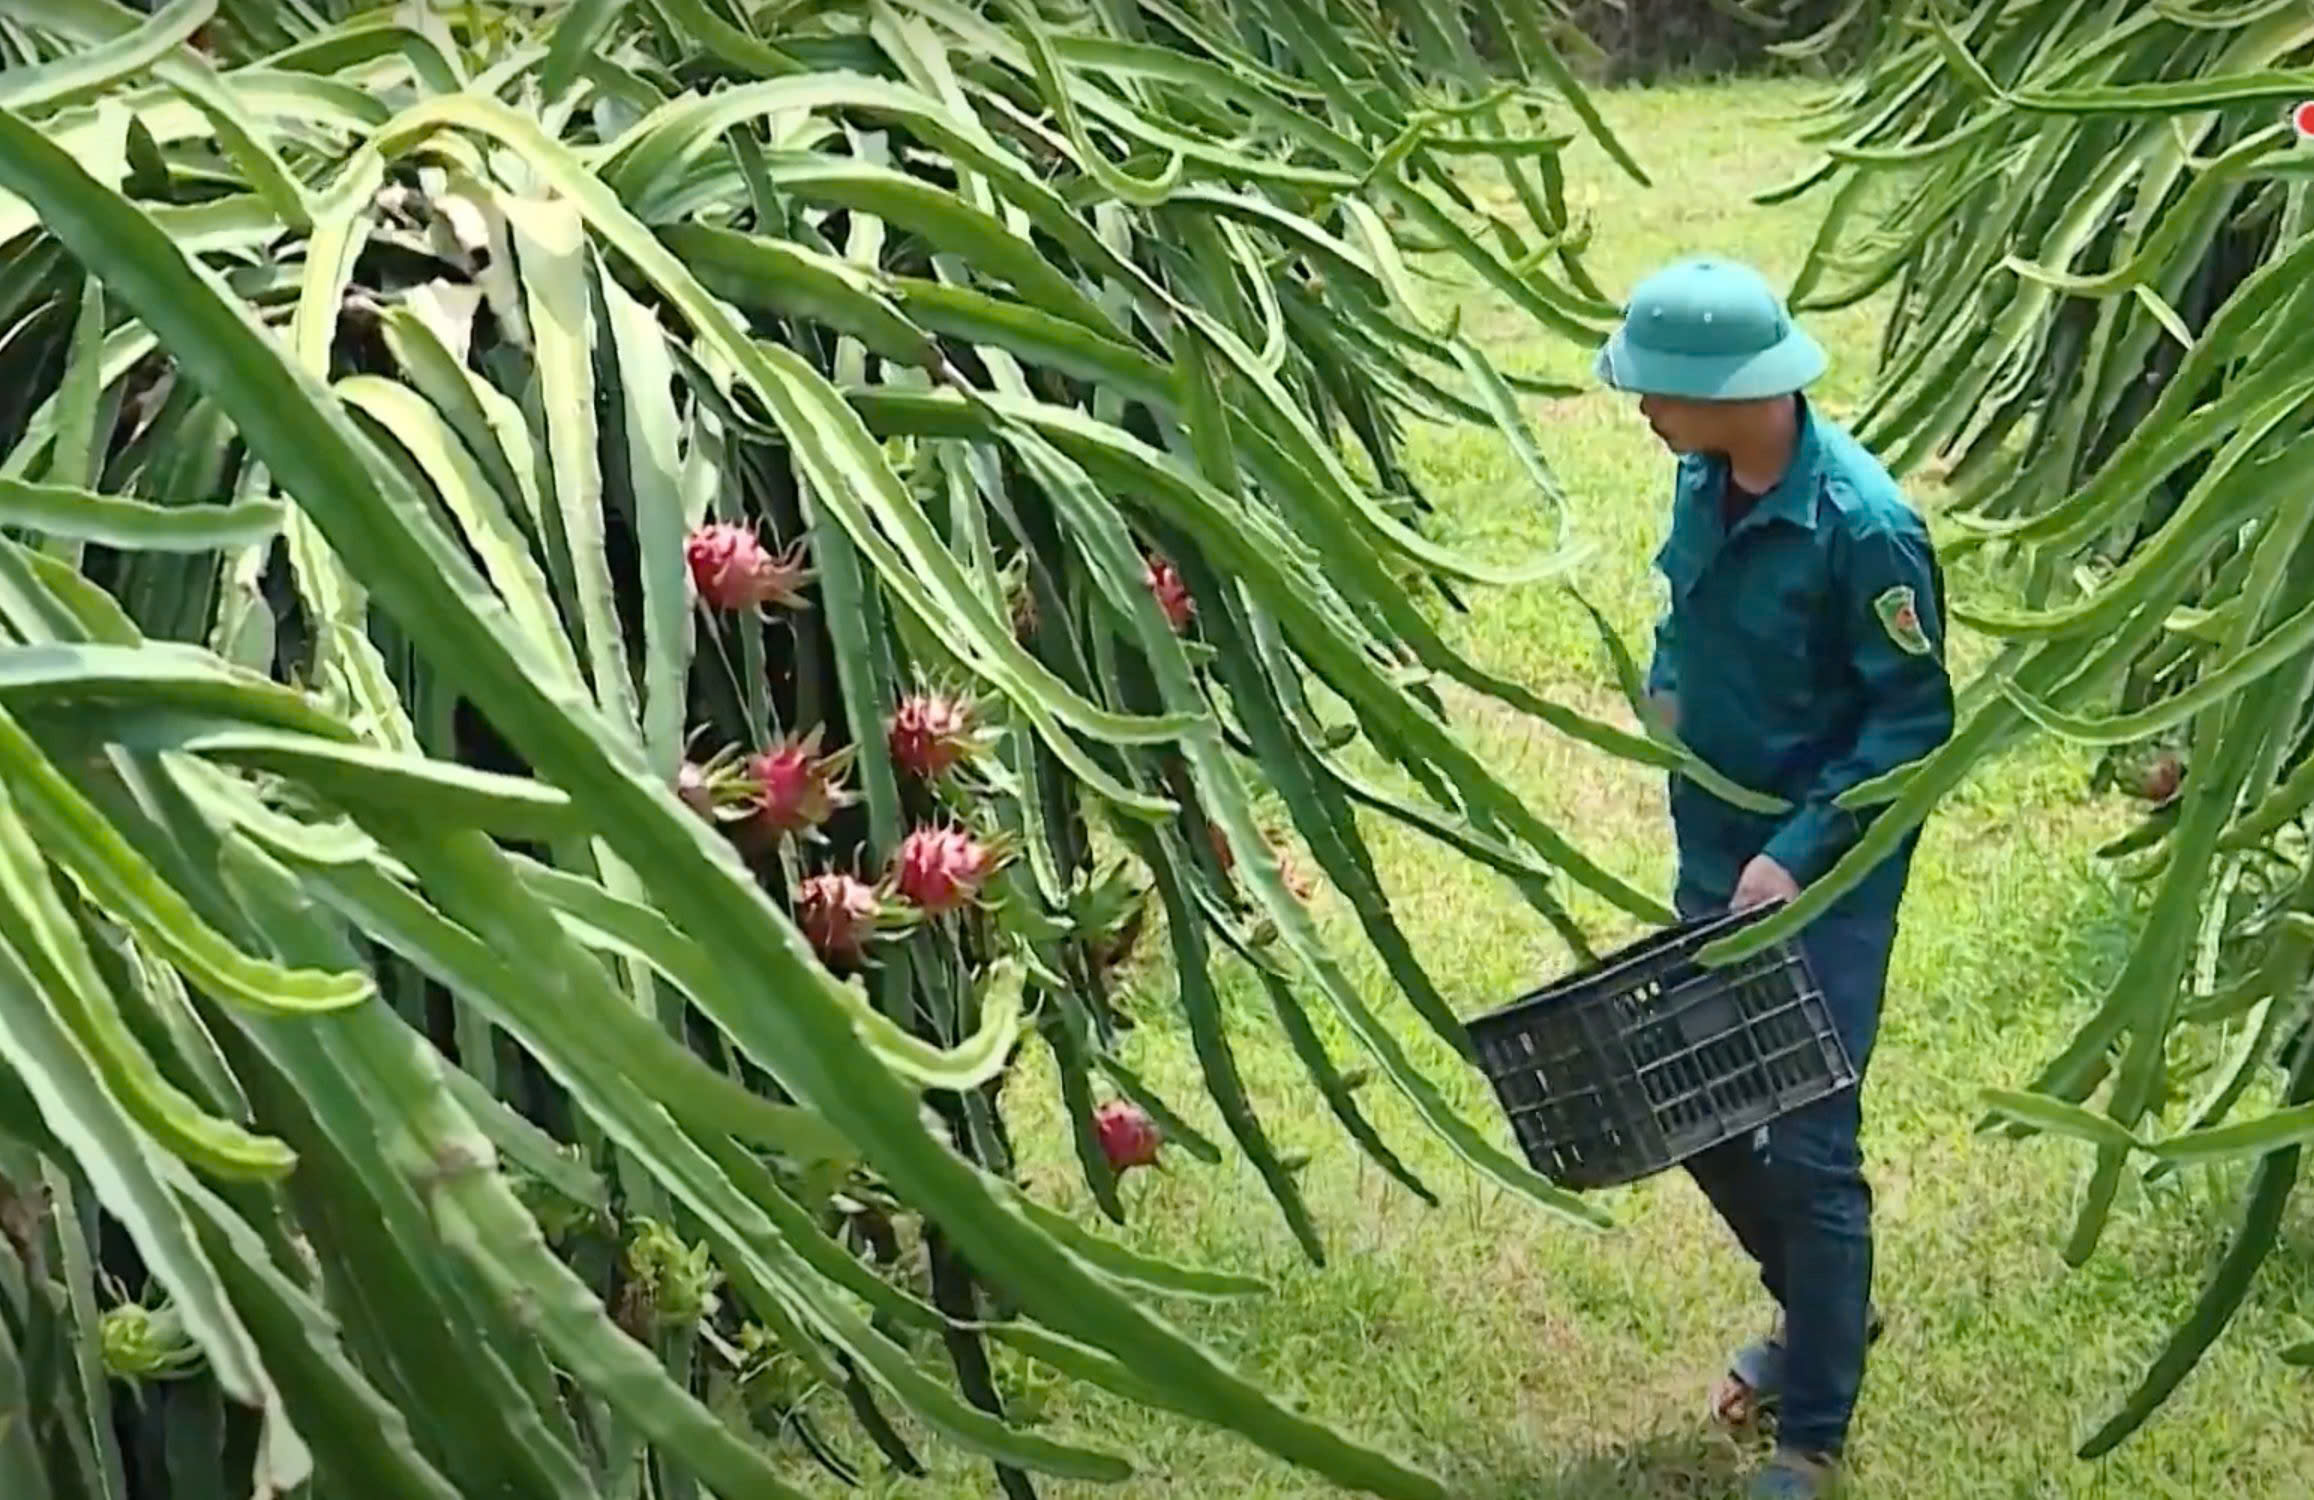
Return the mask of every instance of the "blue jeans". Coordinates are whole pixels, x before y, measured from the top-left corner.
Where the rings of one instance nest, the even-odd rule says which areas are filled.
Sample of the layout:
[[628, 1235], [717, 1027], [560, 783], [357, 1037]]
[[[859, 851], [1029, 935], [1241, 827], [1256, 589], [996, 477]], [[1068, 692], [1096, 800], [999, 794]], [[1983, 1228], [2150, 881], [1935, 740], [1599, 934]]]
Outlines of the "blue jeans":
[[[1864, 1374], [1873, 1254], [1871, 1231], [1872, 1192], [1863, 1174], [1859, 1140], [1861, 1087], [1876, 1033], [1897, 919], [1891, 913], [1819, 916], [1798, 937], [1858, 1075], [1858, 1084], [1770, 1123], [1763, 1152], [1749, 1134], [1698, 1154], [1683, 1164], [1759, 1268], [1760, 1280], [1785, 1311], [1785, 1351], [1779, 1441], [1808, 1452], [1841, 1452]], [[1682, 887], [1675, 904], [1689, 917], [1726, 908], [1727, 898]]]

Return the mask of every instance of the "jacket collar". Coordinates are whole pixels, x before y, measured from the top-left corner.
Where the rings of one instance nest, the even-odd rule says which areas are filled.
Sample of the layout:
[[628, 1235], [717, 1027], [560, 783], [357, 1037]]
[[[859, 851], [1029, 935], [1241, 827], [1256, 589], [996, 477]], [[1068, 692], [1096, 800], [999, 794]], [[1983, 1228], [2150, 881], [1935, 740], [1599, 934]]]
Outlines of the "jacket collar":
[[1657, 560], [1676, 589], [1683, 593], [1690, 590], [1729, 540], [1764, 525], [1780, 523], [1813, 533], [1819, 523], [1825, 445], [1819, 418], [1802, 394], [1794, 452], [1783, 474], [1731, 531], [1723, 526], [1721, 499], [1728, 472], [1727, 459], [1717, 454], [1697, 455], [1681, 460], [1675, 492], [1671, 530]]

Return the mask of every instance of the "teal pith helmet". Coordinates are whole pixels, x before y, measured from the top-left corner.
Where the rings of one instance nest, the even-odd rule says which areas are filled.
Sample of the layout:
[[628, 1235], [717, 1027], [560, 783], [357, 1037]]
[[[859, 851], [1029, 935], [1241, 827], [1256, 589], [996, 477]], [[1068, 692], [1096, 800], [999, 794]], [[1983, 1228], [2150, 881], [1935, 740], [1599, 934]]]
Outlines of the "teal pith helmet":
[[1696, 400], [1744, 400], [1768, 398], [1796, 392], [1821, 375], [1827, 362], [1820, 346], [1792, 320], [1781, 299], [1757, 271], [1738, 262], [1705, 256], [1682, 259], [1651, 274], [1633, 290], [1622, 322], [1599, 353], [1594, 366], [1597, 376], [1615, 389]]

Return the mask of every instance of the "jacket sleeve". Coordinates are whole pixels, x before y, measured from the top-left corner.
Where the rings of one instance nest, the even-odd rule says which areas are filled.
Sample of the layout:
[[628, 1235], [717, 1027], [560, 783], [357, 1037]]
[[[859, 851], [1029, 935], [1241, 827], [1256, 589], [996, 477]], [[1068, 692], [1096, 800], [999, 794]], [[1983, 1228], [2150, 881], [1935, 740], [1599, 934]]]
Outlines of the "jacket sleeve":
[[1677, 690], [1676, 670], [1672, 658], [1675, 637], [1671, 615], [1668, 608], [1655, 625], [1653, 653], [1644, 683], [1650, 696], [1674, 695]]
[[1944, 658], [1946, 624], [1941, 576], [1925, 535], [1881, 526], [1846, 542], [1834, 579], [1850, 669], [1863, 701], [1856, 732], [1848, 750], [1823, 768], [1764, 851], [1804, 886], [1824, 876], [1862, 835], [1865, 819], [1833, 802], [1848, 789], [1929, 755], [1948, 738], [1954, 726], [1954, 697]]
[[1682, 516], [1695, 481], [1696, 460], [1683, 456], [1678, 462], [1674, 479], [1669, 530], [1651, 560], [1653, 578], [1667, 586], [1662, 591], [1662, 610], [1655, 623], [1653, 652], [1644, 683], [1649, 698], [1660, 700], [1675, 698], [1679, 686], [1676, 663], [1677, 635], [1674, 619], [1678, 590], [1671, 582], [1673, 569], [1671, 561], [1680, 545]]

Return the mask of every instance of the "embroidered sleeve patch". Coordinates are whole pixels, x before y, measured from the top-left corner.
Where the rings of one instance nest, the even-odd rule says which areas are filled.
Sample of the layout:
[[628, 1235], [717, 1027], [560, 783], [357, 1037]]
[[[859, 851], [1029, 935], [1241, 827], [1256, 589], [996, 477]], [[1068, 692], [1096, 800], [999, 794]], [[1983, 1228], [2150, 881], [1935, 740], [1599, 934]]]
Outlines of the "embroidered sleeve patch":
[[1883, 592], [1874, 602], [1874, 610], [1890, 638], [1901, 650], [1914, 655], [1928, 655], [1933, 649], [1922, 628], [1917, 609], [1915, 592], [1910, 586], [1898, 585]]

